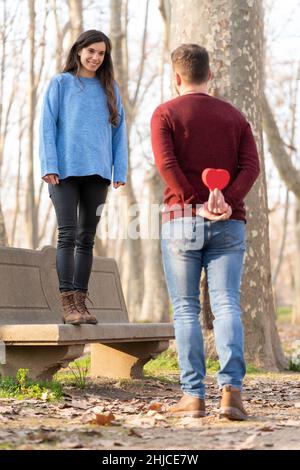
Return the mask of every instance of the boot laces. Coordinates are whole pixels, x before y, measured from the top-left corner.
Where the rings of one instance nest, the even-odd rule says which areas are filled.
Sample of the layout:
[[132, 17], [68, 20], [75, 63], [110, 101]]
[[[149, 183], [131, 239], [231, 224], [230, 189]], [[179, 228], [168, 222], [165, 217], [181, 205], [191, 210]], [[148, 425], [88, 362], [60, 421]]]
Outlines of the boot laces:
[[79, 307], [83, 308], [86, 313], [90, 314], [86, 305], [85, 302], [87, 299], [94, 307], [94, 304], [90, 298], [88, 292], [85, 292], [77, 291], [77, 298], [79, 305]]

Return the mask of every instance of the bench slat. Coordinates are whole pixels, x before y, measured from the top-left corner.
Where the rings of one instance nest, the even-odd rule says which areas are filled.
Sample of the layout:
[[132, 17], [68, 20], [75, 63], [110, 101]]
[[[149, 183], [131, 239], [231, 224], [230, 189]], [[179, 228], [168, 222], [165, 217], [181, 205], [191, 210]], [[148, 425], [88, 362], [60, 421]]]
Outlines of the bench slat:
[[94, 342], [103, 343], [108, 343], [124, 341], [153, 341], [174, 338], [174, 329], [172, 324], [168, 323], [153, 323], [149, 324], [129, 323], [111, 324], [107, 323], [105, 324], [76, 326], [60, 324], [36, 325], [0, 325], [0, 340], [5, 342], [8, 345], [35, 345], [39, 344], [44, 345], [81, 344]]

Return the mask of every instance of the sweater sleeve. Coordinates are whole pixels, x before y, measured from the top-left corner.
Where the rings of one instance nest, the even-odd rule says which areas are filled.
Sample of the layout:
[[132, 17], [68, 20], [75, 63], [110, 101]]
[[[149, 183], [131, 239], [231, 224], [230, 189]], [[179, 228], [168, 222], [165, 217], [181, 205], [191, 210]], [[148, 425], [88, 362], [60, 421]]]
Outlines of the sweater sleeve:
[[151, 136], [153, 152], [156, 165], [160, 174], [166, 183], [185, 204], [196, 204], [199, 202], [197, 193], [192, 185], [188, 181], [180, 166], [176, 156], [172, 136], [172, 130], [169, 125], [166, 118], [163, 115], [159, 107], [158, 107], [153, 114], [151, 121]]
[[237, 203], [237, 202], [244, 199], [250, 190], [258, 176], [260, 172], [260, 167], [259, 158], [256, 145], [252, 131], [249, 123], [246, 121], [241, 137], [238, 156], [238, 172], [236, 177], [231, 183], [223, 192], [224, 197], [227, 203], [229, 203], [233, 208]]
[[44, 98], [41, 112], [39, 132], [40, 137], [39, 142], [39, 154], [41, 166], [41, 175], [42, 177], [48, 174], [55, 174], [59, 175], [58, 166], [58, 160], [56, 143], [57, 127], [57, 123], [59, 111], [59, 89], [60, 85], [57, 79], [53, 77], [46, 91]]
[[121, 100], [120, 94], [117, 85], [115, 87], [119, 117], [119, 121], [116, 127], [112, 127], [112, 142], [113, 164], [113, 181], [126, 183], [127, 170], [128, 166], [128, 151], [127, 136], [125, 114], [123, 106]]

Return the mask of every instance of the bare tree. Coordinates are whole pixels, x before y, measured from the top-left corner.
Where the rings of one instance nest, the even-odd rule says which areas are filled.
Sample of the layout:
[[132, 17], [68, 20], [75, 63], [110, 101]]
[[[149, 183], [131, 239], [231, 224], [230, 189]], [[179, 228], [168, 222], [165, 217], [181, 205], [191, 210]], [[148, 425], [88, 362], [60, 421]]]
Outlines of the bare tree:
[[279, 249], [277, 260], [272, 278], [272, 282], [275, 287], [277, 285], [276, 284], [282, 263], [284, 255], [284, 250], [286, 242], [287, 234], [288, 219], [289, 209], [289, 204], [290, 200], [289, 195], [289, 190], [286, 190], [286, 194], [284, 206], [283, 223], [283, 231], [280, 244]]
[[[1, 172], [3, 160], [5, 139], [6, 135], [8, 116], [4, 117], [3, 101], [4, 99], [4, 80], [6, 65], [6, 50], [8, 31], [7, 32], [8, 26], [7, 2], [8, 1], [4, 0], [2, 4], [3, 10], [3, 23], [1, 27], [1, 42], [2, 48], [1, 52], [0, 73], [0, 182], [1, 180]], [[1, 196], [0, 199], [0, 246], [8, 246], [8, 240], [6, 228], [3, 211], [2, 212]]]
[[24, 122], [24, 115], [23, 115], [25, 107], [25, 103], [22, 104], [24, 105], [19, 107], [19, 115], [18, 128], [19, 126], [18, 135], [18, 147], [17, 180], [16, 187], [15, 202], [14, 213], [12, 227], [11, 238], [10, 236], [11, 241], [11, 245], [14, 246], [15, 242], [17, 224], [18, 218], [20, 214], [20, 197], [21, 175], [21, 168], [22, 146], [22, 141], [24, 133], [26, 128]]
[[149, 193], [148, 200], [148, 227], [151, 228], [150, 239], [144, 240], [144, 276], [145, 282], [144, 295], [140, 319], [142, 321], [166, 322], [170, 321], [169, 308], [169, 301], [164, 276], [162, 264], [162, 258], [160, 242], [159, 238], [154, 238], [159, 232], [159, 214], [152, 209], [158, 206], [159, 202], [162, 198], [162, 185], [160, 176], [157, 171], [156, 167], [152, 165], [146, 174], [144, 181]]
[[[290, 140], [287, 144], [282, 138], [273, 113], [265, 93], [263, 97], [263, 118], [264, 128], [267, 138], [272, 159], [278, 171], [280, 176], [288, 188], [294, 195], [296, 199], [295, 210], [295, 218], [294, 222], [295, 226], [296, 244], [295, 269], [295, 286], [294, 305], [292, 323], [300, 323], [300, 232], [300, 172], [294, 163], [292, 158], [295, 151], [295, 135], [297, 112], [297, 100], [299, 87], [300, 73], [300, 62], [296, 74], [295, 84], [292, 95], [291, 104], [291, 135]], [[286, 230], [286, 221], [284, 221], [285, 227]]]
[[[125, 195], [126, 199], [127, 207], [131, 207], [137, 203], [133, 188], [131, 166], [131, 150], [130, 141], [131, 131], [138, 106], [138, 102], [141, 92], [141, 84], [144, 73], [144, 67], [146, 55], [146, 44], [148, 21], [149, 0], [146, 1], [145, 10], [145, 17], [142, 37], [140, 59], [136, 75], [135, 88], [130, 94], [128, 78], [130, 73], [130, 66], [128, 57], [128, 1], [111, 0], [110, 4], [111, 20], [111, 36], [113, 47], [113, 53], [116, 78], [120, 88], [125, 110], [128, 135], [129, 149], [129, 167], [126, 186], [120, 192], [120, 196]], [[131, 320], [139, 320], [143, 295], [144, 284], [143, 279], [143, 261], [141, 240], [139, 238], [134, 240], [129, 236], [124, 240], [120, 240], [121, 248], [116, 250], [121, 254], [121, 258], [119, 259], [122, 282], [129, 313]], [[128, 211], [128, 226], [137, 215], [132, 216]]]
[[29, 246], [35, 249], [38, 245], [38, 223], [37, 212], [35, 202], [34, 168], [33, 152], [34, 144], [34, 124], [35, 120], [36, 98], [35, 62], [36, 53], [35, 40], [35, 19], [36, 15], [35, 10], [35, 0], [28, 0], [29, 16], [29, 46], [30, 50], [29, 57], [29, 71], [28, 94], [28, 139], [27, 156], [28, 166], [27, 181], [26, 204], [26, 223]]
[[[66, 21], [62, 27], [60, 16], [58, 10], [57, 4], [57, 0], [51, 0], [51, 6], [53, 13], [55, 21], [56, 33], [56, 44], [55, 55], [56, 69], [56, 73], [60, 73], [62, 68], [63, 46], [63, 41], [71, 26], [71, 20]], [[74, 11], [72, 8], [72, 2], [69, 3], [70, 18], [74, 18]], [[81, 23], [82, 28], [82, 10], [79, 11], [79, 18], [81, 15], [81, 21], [80, 19], [79, 24]], [[75, 24], [77, 23], [74, 19]]]
[[183, 42], [195, 42], [206, 46], [210, 54], [214, 78], [211, 88], [213, 94], [231, 102], [243, 112], [251, 123], [255, 135], [261, 161], [261, 173], [253, 189], [246, 198], [246, 204], [248, 216], [247, 231], [248, 243], [242, 288], [242, 308], [244, 312], [246, 359], [266, 368], [280, 369], [286, 366], [276, 326], [274, 302], [272, 290], [269, 247], [267, 196], [262, 141], [261, 99], [264, 87], [263, 72], [263, 13], [261, 0], [248, 1], [244, 0], [189, 0], [182, 2], [176, 0], [172, 2], [171, 27], [171, 41], [173, 46]]
[[296, 245], [296, 249], [295, 272], [294, 279], [295, 285], [295, 299], [293, 313], [292, 322], [299, 324], [300, 322], [300, 200], [298, 199], [296, 200], [295, 219], [295, 225]]
[[[171, 320], [169, 314], [170, 306], [164, 275], [162, 263], [162, 257], [160, 239], [155, 237], [153, 232], [153, 236], [146, 240], [144, 244], [144, 277], [145, 281], [144, 290], [144, 294], [140, 319], [144, 321], [167, 322]], [[164, 32], [164, 39], [162, 43], [160, 70], [160, 101], [163, 102], [165, 98], [164, 93], [164, 79], [165, 81], [164, 67], [168, 58], [169, 45], [170, 7], [169, 1], [165, 0], [160, 0], [159, 9], [162, 17]], [[163, 182], [155, 166], [152, 162], [149, 169], [146, 173], [144, 180], [144, 186], [148, 188], [148, 205], [149, 211], [148, 218], [150, 218], [152, 205], [161, 203], [163, 192]], [[149, 226], [158, 229], [150, 219]], [[156, 215], [158, 220], [159, 214]]]
[[68, 0], [68, 4], [70, 17], [70, 30], [71, 34], [70, 37], [70, 41], [71, 45], [73, 44], [79, 35], [83, 30], [83, 13], [82, 0]]

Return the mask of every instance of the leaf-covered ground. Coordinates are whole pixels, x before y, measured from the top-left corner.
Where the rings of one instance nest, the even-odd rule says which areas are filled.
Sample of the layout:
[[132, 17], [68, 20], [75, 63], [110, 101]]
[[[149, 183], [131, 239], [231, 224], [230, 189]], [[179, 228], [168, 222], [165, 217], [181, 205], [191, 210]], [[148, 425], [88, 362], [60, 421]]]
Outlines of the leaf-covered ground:
[[181, 397], [179, 386], [175, 383], [149, 378], [142, 381], [138, 380], [117, 382], [100, 380], [81, 391], [71, 387], [61, 402], [50, 403], [39, 400], [28, 400], [0, 399], [0, 449], [7, 449], [300, 449], [300, 373], [288, 374], [260, 375], [251, 377], [246, 380], [244, 395], [245, 403], [250, 415], [248, 422], [232, 422], [219, 419], [217, 411], [219, 403], [218, 394], [213, 377], [207, 378], [207, 417], [201, 419], [183, 418], [170, 418], [163, 411]]
[[[167, 417], [165, 410], [182, 396], [178, 382], [178, 373], [169, 373], [163, 378], [148, 377], [143, 380], [120, 381], [106, 380], [88, 381], [86, 387], [82, 390], [73, 386], [65, 387], [62, 401], [50, 402], [39, 400], [20, 400], [9, 398], [0, 398], [0, 449], [96, 449], [100, 450], [117, 449], [121, 450], [136, 449], [268, 449], [300, 449], [300, 373], [294, 372], [275, 374], [251, 374], [247, 376], [243, 396], [250, 419], [246, 422], [233, 422], [218, 419], [219, 394], [213, 374], [207, 377], [207, 417], [199, 419]], [[283, 340], [289, 344], [299, 337], [299, 331], [281, 326], [280, 330]]]

